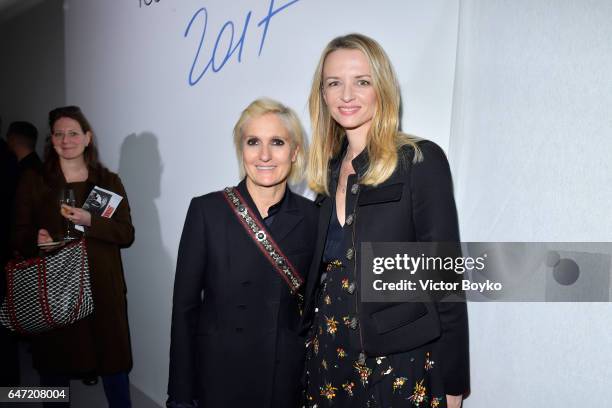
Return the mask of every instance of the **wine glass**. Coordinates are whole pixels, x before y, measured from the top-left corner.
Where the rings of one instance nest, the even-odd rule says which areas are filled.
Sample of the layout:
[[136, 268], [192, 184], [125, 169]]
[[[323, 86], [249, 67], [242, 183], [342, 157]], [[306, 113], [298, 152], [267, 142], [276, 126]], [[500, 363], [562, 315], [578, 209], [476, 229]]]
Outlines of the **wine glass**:
[[[64, 204], [73, 207], [76, 205], [75, 198], [74, 189], [64, 189], [60, 198], [60, 212], [61, 210], [61, 205]], [[67, 241], [76, 239], [77, 238], [71, 235], [71, 230], [74, 225], [69, 219], [65, 218], [66, 226], [66, 232], [63, 240]]]

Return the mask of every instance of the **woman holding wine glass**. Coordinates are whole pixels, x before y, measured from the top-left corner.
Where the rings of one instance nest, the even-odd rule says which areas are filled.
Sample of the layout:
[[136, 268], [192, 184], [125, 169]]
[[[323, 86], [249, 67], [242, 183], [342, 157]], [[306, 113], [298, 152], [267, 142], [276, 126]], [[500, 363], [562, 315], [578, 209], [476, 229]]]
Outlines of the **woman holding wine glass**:
[[[50, 138], [46, 148], [43, 174], [28, 171], [22, 178], [17, 192], [14, 243], [15, 250], [24, 257], [35, 256], [38, 250], [49, 251], [75, 239], [86, 238], [92, 293], [95, 307], [92, 315], [69, 326], [38, 335], [32, 339], [33, 362], [41, 377], [41, 384], [45, 386], [67, 386], [70, 379], [101, 375], [110, 407], [130, 407], [128, 371], [133, 367], [127, 317], [126, 290], [120, 253], [120, 249], [127, 247], [133, 242], [134, 234], [127, 197], [119, 176], [105, 168], [98, 160], [93, 131], [82, 111], [75, 105], [52, 110], [49, 115]], [[105, 218], [81, 208], [90, 192], [96, 186], [109, 190], [123, 197], [112, 218]], [[74, 229], [78, 224], [84, 232]]]

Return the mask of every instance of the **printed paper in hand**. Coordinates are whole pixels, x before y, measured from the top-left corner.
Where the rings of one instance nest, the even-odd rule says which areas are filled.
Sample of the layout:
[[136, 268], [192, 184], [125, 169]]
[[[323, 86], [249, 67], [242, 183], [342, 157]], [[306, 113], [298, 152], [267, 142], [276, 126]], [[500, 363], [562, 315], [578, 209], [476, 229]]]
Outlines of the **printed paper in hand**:
[[[88, 211], [92, 214], [106, 218], [111, 218], [123, 198], [123, 197], [111, 191], [102, 188], [98, 186], [95, 186], [88, 196], [82, 208]], [[74, 228], [82, 232], [84, 231], [84, 227], [80, 225], [76, 225]]]

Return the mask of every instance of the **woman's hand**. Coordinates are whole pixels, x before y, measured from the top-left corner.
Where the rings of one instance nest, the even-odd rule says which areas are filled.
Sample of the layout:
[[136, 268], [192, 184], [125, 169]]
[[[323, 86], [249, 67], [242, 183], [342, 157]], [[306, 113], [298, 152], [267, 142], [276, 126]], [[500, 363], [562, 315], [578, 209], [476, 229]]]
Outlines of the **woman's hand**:
[[53, 240], [51, 236], [47, 230], [45, 229], [39, 229], [38, 234], [37, 240], [37, 244], [43, 244], [51, 242], [53, 242]]
[[64, 245], [64, 243], [63, 242], [54, 244], [54, 245], [40, 247], [41, 244], [44, 244], [53, 242], [53, 239], [49, 233], [46, 229], [39, 229], [37, 239], [37, 243], [42, 251], [47, 252], [51, 251], [60, 247]]
[[448, 395], [447, 393], [446, 398], [447, 404], [447, 408], [460, 408], [462, 404], [462, 395]]
[[81, 208], [73, 207], [67, 205], [62, 203], [61, 210], [61, 214], [67, 219], [76, 225], [80, 225], [89, 227], [91, 224], [91, 213]]

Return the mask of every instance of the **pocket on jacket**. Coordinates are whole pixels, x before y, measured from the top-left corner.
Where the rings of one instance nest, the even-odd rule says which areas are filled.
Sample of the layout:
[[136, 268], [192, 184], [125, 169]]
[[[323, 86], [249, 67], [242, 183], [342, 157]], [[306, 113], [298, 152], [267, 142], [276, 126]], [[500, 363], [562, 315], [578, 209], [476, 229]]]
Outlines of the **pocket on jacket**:
[[383, 334], [404, 326], [413, 322], [424, 316], [428, 313], [427, 307], [423, 303], [417, 302], [412, 303], [404, 303], [376, 312], [371, 315], [378, 333]]
[[401, 199], [404, 187], [404, 183], [400, 182], [401, 183], [396, 183], [385, 186], [377, 187], [365, 190], [359, 195], [358, 201], [358, 205], [361, 206], [397, 201]]

